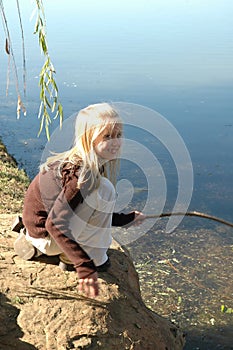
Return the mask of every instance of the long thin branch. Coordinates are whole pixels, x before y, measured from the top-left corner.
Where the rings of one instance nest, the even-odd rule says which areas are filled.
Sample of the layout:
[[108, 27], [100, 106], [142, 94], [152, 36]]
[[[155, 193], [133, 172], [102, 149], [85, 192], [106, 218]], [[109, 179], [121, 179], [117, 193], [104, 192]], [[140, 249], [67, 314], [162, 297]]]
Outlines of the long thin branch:
[[[12, 46], [11, 38], [9, 29], [8, 24], [5, 13], [3, 2], [4, 1], [0, 0], [0, 7], [3, 25], [6, 37], [6, 48], [7, 54], [11, 56], [12, 57], [13, 65], [13, 69], [15, 80], [15, 85], [18, 98], [17, 109], [17, 118], [19, 118], [21, 110], [22, 110], [24, 114], [26, 114], [26, 110], [22, 102], [20, 94], [19, 85], [18, 73], [14, 54]], [[8, 61], [8, 75], [9, 73], [9, 65], [10, 63], [8, 59]], [[6, 91], [7, 92], [8, 90], [8, 85]], [[7, 79], [7, 82], [9, 82], [9, 79]]]
[[228, 226], [233, 227], [233, 223], [225, 220], [221, 218], [207, 214], [201, 212], [195, 211], [191, 211], [189, 212], [171, 212], [163, 213], [156, 215], [146, 215], [146, 218], [159, 218], [173, 216], [195, 216], [212, 220], [219, 222]]
[[9, 53], [11, 56], [13, 60], [13, 65], [15, 78], [15, 82], [16, 86], [17, 94], [19, 94], [19, 82], [17, 68], [16, 64], [13, 50], [12, 45], [10, 33], [7, 20], [6, 17], [4, 7], [2, 0], [0, 0], [0, 4], [1, 12], [3, 23], [4, 29], [8, 42], [8, 47]]
[[19, 0], [16, 0], [17, 4], [18, 14], [20, 25], [22, 41], [22, 45], [23, 63], [23, 75], [24, 93], [24, 97], [26, 94], [26, 63], [25, 46], [24, 34], [22, 22], [21, 13], [19, 5]]

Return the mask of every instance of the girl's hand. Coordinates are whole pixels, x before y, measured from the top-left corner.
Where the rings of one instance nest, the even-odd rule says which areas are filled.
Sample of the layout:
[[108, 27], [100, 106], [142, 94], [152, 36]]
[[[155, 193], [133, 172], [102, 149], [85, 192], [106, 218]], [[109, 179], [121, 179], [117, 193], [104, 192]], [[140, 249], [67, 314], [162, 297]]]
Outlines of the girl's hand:
[[145, 216], [142, 212], [136, 211], [135, 212], [135, 217], [133, 221], [132, 220], [132, 224], [137, 226], [139, 225], [145, 220], [146, 216], [146, 214]]
[[98, 296], [99, 293], [98, 278], [97, 272], [95, 272], [92, 274], [87, 278], [83, 279], [79, 279], [79, 292], [83, 293], [83, 292], [85, 293], [87, 297], [94, 297]]

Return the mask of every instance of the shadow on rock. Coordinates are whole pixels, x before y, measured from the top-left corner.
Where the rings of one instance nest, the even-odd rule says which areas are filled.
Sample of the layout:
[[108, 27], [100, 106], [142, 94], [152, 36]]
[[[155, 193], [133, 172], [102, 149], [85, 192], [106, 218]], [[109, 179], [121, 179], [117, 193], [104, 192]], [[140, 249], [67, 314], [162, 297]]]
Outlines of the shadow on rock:
[[24, 342], [19, 339], [24, 335], [21, 329], [17, 323], [17, 319], [19, 311], [16, 307], [10, 304], [8, 299], [6, 298], [4, 294], [0, 293], [0, 350], [11, 350], [15, 349], [20, 350], [36, 350], [36, 348], [32, 345]]

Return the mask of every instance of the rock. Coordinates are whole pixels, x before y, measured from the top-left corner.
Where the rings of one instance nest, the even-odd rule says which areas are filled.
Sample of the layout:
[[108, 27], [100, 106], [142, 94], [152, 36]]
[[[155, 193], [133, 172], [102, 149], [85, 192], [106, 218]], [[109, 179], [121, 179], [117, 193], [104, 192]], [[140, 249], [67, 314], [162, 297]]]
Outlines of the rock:
[[[12, 248], [15, 237], [15, 233], [9, 231], [10, 223], [12, 216], [8, 215], [0, 215], [0, 233], [1, 257], [0, 262], [1, 276], [0, 280], [1, 302], [4, 311], [1, 315], [0, 335], [0, 349], [8, 350], [12, 349], [65, 350], [69, 349], [140, 350], [179, 350], [184, 348], [184, 337], [181, 331], [175, 325], [151, 311], [145, 305], [141, 297], [138, 276], [128, 251], [120, 246], [115, 242], [109, 251], [109, 255], [112, 265], [107, 273], [99, 273], [100, 289], [100, 295], [94, 300], [77, 293], [78, 280], [75, 272], [64, 272], [59, 269], [56, 258], [52, 258], [46, 262], [38, 261], [24, 261], [15, 255]], [[11, 322], [7, 321], [7, 315], [9, 315]], [[5, 342], [1, 345], [2, 338]]]

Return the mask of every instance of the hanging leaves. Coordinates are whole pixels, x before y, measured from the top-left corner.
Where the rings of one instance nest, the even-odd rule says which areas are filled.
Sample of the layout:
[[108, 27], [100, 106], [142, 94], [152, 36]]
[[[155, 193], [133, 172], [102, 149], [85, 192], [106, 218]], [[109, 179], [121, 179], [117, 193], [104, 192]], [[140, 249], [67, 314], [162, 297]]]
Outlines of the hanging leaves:
[[58, 98], [58, 89], [57, 85], [55, 81], [55, 75], [56, 73], [48, 52], [48, 46], [46, 36], [46, 24], [44, 11], [43, 7], [42, 0], [36, 0], [37, 8], [37, 17], [34, 34], [38, 34], [39, 44], [42, 52], [45, 57], [45, 61], [41, 69], [39, 82], [40, 92], [40, 98], [41, 102], [39, 110], [38, 117], [41, 121], [38, 135], [40, 135], [44, 127], [46, 133], [47, 139], [50, 139], [49, 127], [52, 122], [49, 111], [56, 116], [52, 119], [56, 119], [59, 115], [60, 121], [60, 127], [62, 126], [63, 118], [63, 109], [61, 104]]
[[[60, 127], [62, 126], [63, 118], [63, 109], [58, 97], [58, 88], [55, 79], [56, 72], [49, 56], [48, 47], [46, 36], [46, 25], [44, 9], [42, 0], [34, 0], [36, 4], [36, 8], [34, 13], [37, 13], [37, 17], [36, 21], [34, 34], [38, 35], [39, 44], [41, 51], [45, 58], [45, 61], [41, 69], [39, 82], [40, 92], [40, 98], [41, 102], [38, 114], [38, 118], [41, 120], [38, 135], [39, 136], [44, 128], [48, 139], [50, 138], [49, 128], [53, 119], [60, 118]], [[19, 87], [19, 82], [16, 63], [12, 47], [10, 33], [4, 8], [3, 4], [3, 0], [0, 0], [0, 11], [2, 18], [3, 26], [5, 33], [6, 40], [5, 41], [5, 51], [8, 56], [8, 62], [7, 81], [6, 94], [8, 94], [10, 66], [12, 65], [15, 81], [16, 90], [18, 98], [17, 103], [17, 118], [19, 118], [22, 111], [25, 116], [26, 114], [26, 110], [21, 98]], [[24, 95], [26, 91], [26, 64], [23, 28], [19, 4], [19, 0], [16, 0], [17, 8], [21, 31], [23, 59], [23, 67], [24, 71], [23, 75], [24, 87]], [[54, 115], [52, 119], [50, 114]]]

